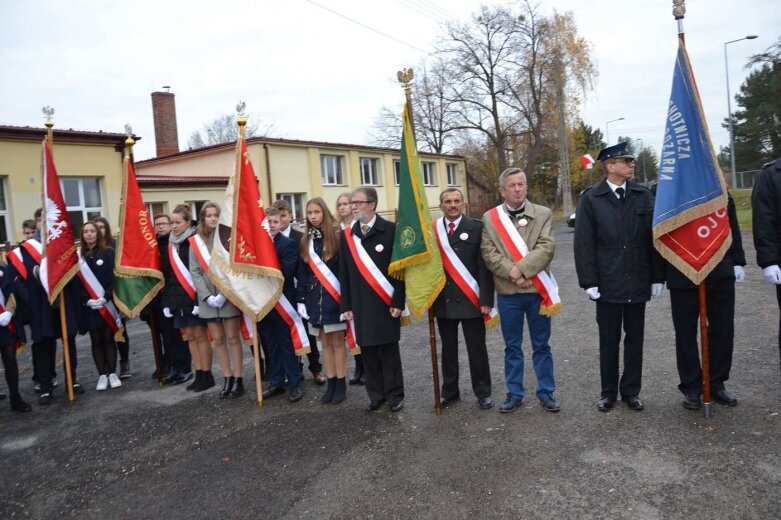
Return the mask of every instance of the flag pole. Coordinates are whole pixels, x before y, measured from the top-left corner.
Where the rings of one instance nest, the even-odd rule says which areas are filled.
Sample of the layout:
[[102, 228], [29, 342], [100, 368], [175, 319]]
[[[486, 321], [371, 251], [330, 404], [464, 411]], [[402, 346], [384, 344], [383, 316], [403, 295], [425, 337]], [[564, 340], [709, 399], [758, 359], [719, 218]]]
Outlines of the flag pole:
[[[65, 370], [66, 380], [66, 386], [69, 405], [75, 404], [75, 397], [73, 389], [73, 379], [70, 358], [70, 349], [67, 331], [67, 326], [64, 290], [59, 293], [58, 299], [61, 331], [61, 336], [63, 347], [63, 362]], [[47, 145], [50, 155], [53, 151], [53, 122], [50, 115], [53, 114], [53, 110], [48, 114], [45, 123], [47, 130]], [[41, 223], [46, 223], [45, 213]], [[49, 232], [44, 228], [43, 233]], [[44, 199], [44, 213], [46, 206]]]
[[[435, 406], [435, 412], [438, 416], [442, 414], [440, 394], [439, 371], [436, 336], [434, 322], [433, 308], [429, 307], [428, 312], [428, 324], [432, 366]], [[417, 142], [415, 134], [414, 115], [412, 105], [411, 83], [414, 77], [413, 68], [398, 71], [397, 76], [404, 89], [406, 100], [405, 110], [407, 110], [415, 143]]]

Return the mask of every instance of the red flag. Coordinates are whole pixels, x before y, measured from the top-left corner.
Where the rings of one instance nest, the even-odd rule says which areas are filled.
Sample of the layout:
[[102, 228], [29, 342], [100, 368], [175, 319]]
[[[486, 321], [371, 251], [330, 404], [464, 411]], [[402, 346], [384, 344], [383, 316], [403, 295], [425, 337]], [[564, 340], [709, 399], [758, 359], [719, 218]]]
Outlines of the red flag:
[[586, 154], [580, 157], [580, 161], [582, 165], [585, 169], [593, 169], [593, 166], [595, 162], [593, 158], [590, 154]]
[[74, 231], [67, 212], [67, 208], [63, 198], [52, 154], [51, 144], [47, 137], [43, 142], [43, 175], [44, 205], [42, 219], [43, 228], [41, 235], [43, 247], [43, 252], [40, 270], [40, 280], [48, 295], [50, 303], [54, 302], [62, 289], [79, 270], [79, 263], [76, 250]]

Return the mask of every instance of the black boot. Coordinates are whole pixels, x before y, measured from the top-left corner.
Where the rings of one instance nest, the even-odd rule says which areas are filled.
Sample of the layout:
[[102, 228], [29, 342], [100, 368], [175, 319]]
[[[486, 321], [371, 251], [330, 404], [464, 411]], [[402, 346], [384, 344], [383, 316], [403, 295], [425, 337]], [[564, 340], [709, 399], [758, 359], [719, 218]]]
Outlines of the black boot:
[[31, 412], [31, 407], [29, 404], [22, 400], [21, 396], [17, 393], [16, 395], [12, 394], [10, 398], [10, 407], [12, 411], [19, 412]]
[[335, 405], [342, 403], [346, 398], [346, 378], [335, 378], [335, 384], [336, 388], [332, 398], [331, 403]]
[[234, 384], [229, 397], [232, 398], [236, 398], [240, 397], [244, 394], [243, 377], [237, 377]]
[[224, 378], [224, 383], [223, 388], [219, 394], [219, 399], [224, 399], [228, 398], [232, 390], [235, 380], [236, 379], [232, 376]]
[[199, 387], [200, 387], [202, 379], [203, 379], [203, 371], [199, 370], [195, 370], [195, 377], [192, 383], [191, 383], [185, 387], [187, 391], [192, 391]]
[[212, 374], [211, 369], [207, 371], [202, 371], [202, 377], [201, 384], [197, 387], [192, 390], [195, 392], [201, 392], [206, 390], [215, 386], [215, 381]]
[[333, 377], [327, 379], [327, 386], [326, 391], [321, 400], [321, 404], [326, 404], [331, 403], [333, 398], [336, 387], [337, 378]]
[[354, 356], [355, 368], [354, 376], [349, 380], [349, 385], [363, 385], [365, 381], [364, 378], [364, 371], [363, 362], [361, 354]]

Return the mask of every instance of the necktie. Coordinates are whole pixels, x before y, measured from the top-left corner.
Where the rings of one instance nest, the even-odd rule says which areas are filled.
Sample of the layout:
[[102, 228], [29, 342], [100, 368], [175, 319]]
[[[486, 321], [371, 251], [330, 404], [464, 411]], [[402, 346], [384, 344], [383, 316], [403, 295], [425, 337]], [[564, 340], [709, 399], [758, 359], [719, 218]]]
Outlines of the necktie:
[[623, 187], [619, 187], [614, 191], [618, 194], [620, 203], [625, 201], [625, 191]]
[[455, 225], [453, 222], [449, 222], [448, 227], [448, 235], [451, 236], [452, 236], [455, 230]]
[[361, 227], [362, 235], [365, 236], [368, 232], [370, 228], [370, 226], [366, 224], [362, 224]]

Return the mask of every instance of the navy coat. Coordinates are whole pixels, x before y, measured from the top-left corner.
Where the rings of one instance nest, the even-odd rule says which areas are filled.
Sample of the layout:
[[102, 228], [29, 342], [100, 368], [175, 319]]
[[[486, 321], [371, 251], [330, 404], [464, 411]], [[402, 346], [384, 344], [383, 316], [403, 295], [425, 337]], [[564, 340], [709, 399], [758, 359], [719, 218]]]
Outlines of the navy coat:
[[284, 277], [283, 294], [287, 298], [291, 305], [295, 303], [295, 276], [298, 265], [298, 247], [296, 242], [280, 233], [277, 233], [273, 238], [274, 245], [279, 259]]
[[[299, 257], [297, 276], [298, 283], [296, 291], [297, 302], [305, 304], [310, 324], [318, 328], [325, 324], [335, 324], [340, 323], [341, 310], [338, 303], [322, 285], [310, 266]], [[339, 259], [338, 254], [324, 262], [338, 280], [339, 266]], [[323, 239], [319, 237], [313, 239], [314, 251], [323, 259]]]
[[[166, 243], [166, 253], [163, 260], [163, 264], [165, 284], [162, 294], [162, 307], [168, 307], [172, 314], [176, 316], [186, 316], [191, 315], [193, 309], [196, 304], [196, 299], [191, 298], [179, 282], [173, 271], [172, 264], [174, 260], [169, 257]], [[190, 247], [189, 242], [186, 237], [175, 249], [186, 270], [189, 265], [189, 256]], [[194, 233], [194, 227], [184, 233], [189, 237]]]
[[[0, 287], [6, 303], [6, 310], [8, 310], [8, 304], [12, 294], [17, 301], [17, 310], [14, 311], [14, 315], [11, 322], [6, 326], [0, 328], [0, 346], [15, 345], [18, 341], [25, 342], [24, 322], [22, 318], [22, 314], [18, 313], [20, 303], [19, 302], [20, 298], [15, 293], [24, 289], [18, 277], [15, 269], [10, 265], [0, 266], [0, 273], [3, 275], [0, 278]], [[15, 327], [15, 333], [11, 332], [10, 327], [12, 323]]]
[[[113, 248], [107, 248], [101, 252], [89, 252], [84, 255], [84, 259], [105, 291], [104, 298], [109, 302], [113, 296], [114, 272], [115, 252]], [[80, 294], [80, 332], [85, 333], [90, 330], [103, 328], [109, 326], [101, 315], [99, 311], [91, 309], [87, 304], [88, 300], [93, 299], [82, 282]]]

